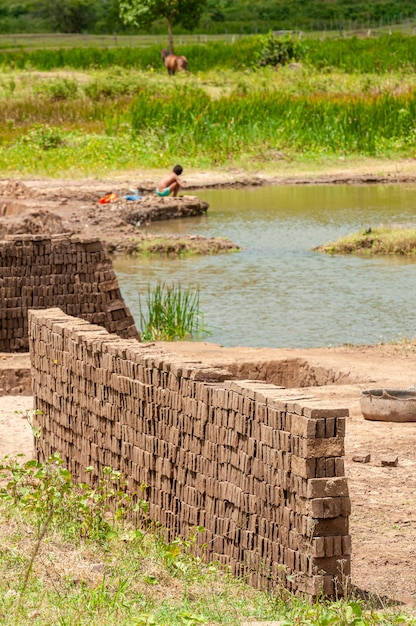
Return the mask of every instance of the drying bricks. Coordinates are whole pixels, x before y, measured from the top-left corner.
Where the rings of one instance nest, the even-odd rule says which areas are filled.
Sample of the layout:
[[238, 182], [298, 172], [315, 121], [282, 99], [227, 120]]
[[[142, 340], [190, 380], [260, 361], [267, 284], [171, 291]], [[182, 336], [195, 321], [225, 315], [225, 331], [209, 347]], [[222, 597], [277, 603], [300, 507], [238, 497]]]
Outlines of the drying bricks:
[[0, 352], [13, 352], [28, 351], [28, 336], [27, 315], [29, 309], [58, 307], [68, 314], [105, 327], [110, 332], [123, 337], [139, 337], [132, 317], [122, 298], [111, 261], [102, 243], [97, 239], [83, 239], [61, 235], [49, 236], [17, 235], [8, 237], [0, 243]]
[[[49, 454], [59, 450], [76, 480], [94, 480], [106, 465], [120, 470], [127, 476], [130, 490], [137, 491], [143, 484], [151, 518], [166, 526], [168, 538], [187, 535], [191, 526], [201, 526], [206, 529], [197, 539], [208, 546], [208, 556], [230, 565], [235, 573], [247, 575], [253, 585], [264, 587], [284, 583], [289, 590], [310, 595], [338, 593], [350, 574], [351, 543], [348, 526], [350, 502], [343, 464], [346, 409], [330, 407], [298, 390], [288, 390], [261, 382], [233, 380], [229, 372], [176, 357], [154, 346], [110, 335], [102, 328], [68, 316], [58, 309], [29, 312], [29, 337], [34, 386], [35, 407], [44, 413], [37, 418], [42, 431], [43, 447]], [[95, 467], [92, 475], [84, 470], [89, 466]]]

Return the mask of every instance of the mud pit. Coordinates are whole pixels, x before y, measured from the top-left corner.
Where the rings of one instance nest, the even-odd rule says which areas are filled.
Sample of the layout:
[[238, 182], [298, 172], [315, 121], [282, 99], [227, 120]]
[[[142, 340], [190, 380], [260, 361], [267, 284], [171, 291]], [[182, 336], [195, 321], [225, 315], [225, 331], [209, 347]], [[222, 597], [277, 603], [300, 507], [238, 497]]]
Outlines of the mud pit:
[[[240, 378], [260, 379], [284, 386], [298, 388], [301, 394], [312, 393], [349, 410], [346, 440], [346, 468], [352, 505], [350, 528], [353, 541], [352, 580], [356, 592], [369, 597], [379, 606], [390, 604], [404, 605], [411, 613], [416, 612], [416, 423], [402, 423], [372, 422], [363, 419], [359, 405], [360, 390], [374, 386], [408, 387], [416, 382], [416, 344], [346, 347], [304, 350], [241, 348], [224, 348], [216, 344], [178, 342], [171, 344], [161, 344], [170, 352], [212, 364], [225, 366]], [[7, 395], [0, 396], [0, 457], [7, 453], [23, 453], [29, 459], [32, 453], [31, 431], [21, 413], [31, 408], [29, 361], [28, 355], [0, 355], [0, 386]], [[390, 455], [398, 455], [398, 467], [382, 467], [382, 459]], [[372, 455], [368, 464], [353, 462], [353, 456], [365, 453]]]

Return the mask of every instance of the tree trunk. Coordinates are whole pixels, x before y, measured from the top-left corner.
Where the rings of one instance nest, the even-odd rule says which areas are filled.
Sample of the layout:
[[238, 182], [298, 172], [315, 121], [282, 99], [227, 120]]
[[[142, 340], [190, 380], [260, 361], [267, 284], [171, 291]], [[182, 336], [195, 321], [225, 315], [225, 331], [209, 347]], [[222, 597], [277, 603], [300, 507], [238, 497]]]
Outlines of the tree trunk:
[[169, 52], [174, 55], [173, 33], [172, 20], [173, 19], [169, 17], [168, 20], [168, 27], [169, 47]]

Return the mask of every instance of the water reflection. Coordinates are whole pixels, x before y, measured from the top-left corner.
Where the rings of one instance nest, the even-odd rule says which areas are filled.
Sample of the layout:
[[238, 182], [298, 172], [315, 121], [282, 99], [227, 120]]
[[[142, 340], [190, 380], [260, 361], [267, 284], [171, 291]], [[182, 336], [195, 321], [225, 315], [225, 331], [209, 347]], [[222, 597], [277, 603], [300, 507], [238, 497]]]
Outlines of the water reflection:
[[148, 233], [200, 234], [211, 237], [227, 237], [244, 248], [240, 253], [198, 258], [176, 259], [116, 259], [114, 263], [121, 289], [135, 319], [139, 325], [139, 293], [145, 298], [148, 284], [154, 285], [159, 282], [199, 285], [206, 325], [214, 332], [209, 340], [228, 346], [314, 347], [352, 343], [374, 343], [413, 336], [415, 327], [414, 298], [416, 291], [415, 260], [407, 258], [382, 258], [332, 257], [314, 252], [314, 247], [343, 235], [383, 223], [415, 223], [416, 185], [380, 185], [368, 186], [346, 185], [317, 186], [281, 186], [235, 190], [202, 190], [194, 193], [211, 204], [207, 216], [159, 223], [145, 227]]

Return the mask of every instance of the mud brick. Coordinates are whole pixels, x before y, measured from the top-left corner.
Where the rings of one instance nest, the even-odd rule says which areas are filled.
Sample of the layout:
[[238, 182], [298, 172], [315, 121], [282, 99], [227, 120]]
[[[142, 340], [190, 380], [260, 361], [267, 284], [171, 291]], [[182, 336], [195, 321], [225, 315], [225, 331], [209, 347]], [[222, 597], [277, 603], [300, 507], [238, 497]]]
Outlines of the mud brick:
[[317, 422], [302, 415], [295, 414], [291, 416], [291, 426], [290, 430], [293, 435], [297, 435], [301, 437], [314, 438], [316, 435], [317, 428], [316, 427]]
[[313, 478], [308, 481], [308, 489], [307, 498], [322, 498], [344, 496], [348, 496], [348, 488], [347, 479], [344, 477], [335, 477], [331, 478]]
[[398, 464], [398, 456], [396, 455], [385, 455], [385, 456], [381, 458], [381, 466], [390, 467], [396, 467]]
[[331, 438], [320, 438], [307, 440], [307, 449], [306, 458], [317, 458], [337, 456], [342, 456], [344, 453], [344, 438], [333, 437]]
[[279, 448], [283, 451], [290, 452], [291, 446], [291, 436], [289, 432], [284, 431], [280, 431], [279, 438], [280, 444]]
[[325, 537], [314, 537], [312, 540], [311, 548], [311, 552], [313, 557], [324, 557], [326, 556], [325, 545]]
[[348, 535], [349, 523], [348, 517], [341, 516], [337, 518], [325, 519], [315, 519], [305, 516], [303, 519], [304, 533], [307, 536], [323, 536]]
[[333, 576], [337, 576], [340, 580], [345, 576], [349, 576], [351, 572], [350, 561], [349, 557], [341, 558], [334, 556], [328, 557], [318, 558], [314, 559], [314, 565], [317, 572], [324, 572]]
[[313, 419], [340, 417], [348, 417], [350, 411], [346, 408], [341, 408], [335, 405], [331, 406], [331, 402], [326, 400], [325, 401], [316, 399], [312, 401], [309, 401], [304, 405], [302, 410], [302, 414]]
[[341, 511], [341, 515], [347, 517], [351, 514], [351, 501], [349, 497], [341, 497], [341, 506], [342, 504]]
[[344, 535], [341, 537], [342, 545], [341, 554], [343, 555], [347, 555], [347, 556], [351, 555], [352, 550], [351, 543], [351, 535]]
[[352, 458], [352, 461], [358, 463], [363, 463], [365, 464], [370, 462], [371, 458], [371, 454], [369, 453], [364, 452], [361, 452], [354, 454]]
[[330, 457], [325, 459], [325, 473], [326, 477], [334, 477], [335, 475], [335, 459], [334, 457]]
[[344, 476], [345, 474], [344, 459], [341, 457], [334, 459], [335, 465], [335, 476]]
[[338, 437], [344, 437], [346, 433], [346, 417], [337, 417], [336, 419], [336, 423], [335, 436]]
[[321, 418], [322, 419], [319, 419], [315, 420], [316, 424], [316, 437], [321, 439], [326, 437], [326, 420]]
[[328, 417], [324, 420], [325, 422], [325, 437], [328, 438], [335, 437], [336, 435], [336, 418], [334, 417]]
[[335, 518], [341, 516], [342, 505], [341, 498], [327, 498], [324, 497], [320, 498], [310, 499], [310, 510], [312, 517], [324, 519], [329, 518]]

